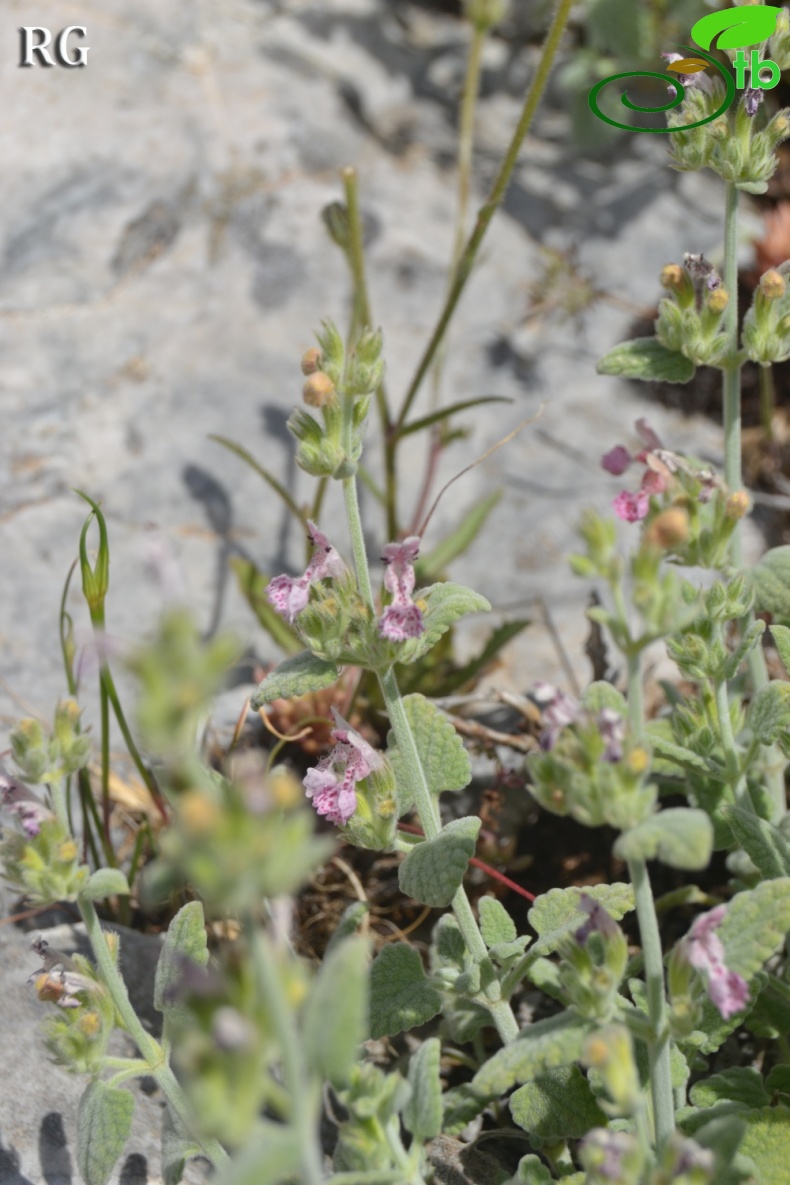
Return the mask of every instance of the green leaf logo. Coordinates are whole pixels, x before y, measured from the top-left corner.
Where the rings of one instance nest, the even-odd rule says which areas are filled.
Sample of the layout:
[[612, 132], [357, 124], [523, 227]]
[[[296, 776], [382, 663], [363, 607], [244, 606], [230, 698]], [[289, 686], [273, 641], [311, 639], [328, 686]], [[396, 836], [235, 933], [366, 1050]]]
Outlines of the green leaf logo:
[[730, 8], [704, 16], [693, 25], [690, 36], [698, 45], [707, 50], [711, 49], [714, 39], [721, 33], [715, 46], [720, 49], [738, 49], [756, 45], [768, 39], [775, 31], [780, 8], [774, 6], [760, 5], [748, 5], [738, 8]]

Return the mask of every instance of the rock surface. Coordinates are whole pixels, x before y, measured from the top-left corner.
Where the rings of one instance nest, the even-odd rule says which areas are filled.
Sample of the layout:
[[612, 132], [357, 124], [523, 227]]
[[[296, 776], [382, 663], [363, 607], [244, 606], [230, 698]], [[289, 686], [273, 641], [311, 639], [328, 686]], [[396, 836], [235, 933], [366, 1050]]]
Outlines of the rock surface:
[[[63, 687], [57, 630], [57, 605], [87, 511], [74, 487], [103, 502], [113, 549], [107, 630], [121, 647], [152, 629], [162, 593], [145, 573], [144, 546], [154, 533], [173, 548], [202, 626], [232, 625], [260, 656], [274, 657], [227, 572], [227, 558], [241, 552], [272, 573], [298, 563], [302, 541], [268, 486], [208, 436], [214, 432], [241, 442], [297, 496], [307, 499], [311, 481], [295, 469], [285, 421], [300, 392], [299, 358], [323, 317], [347, 320], [348, 296], [344, 263], [322, 227], [321, 209], [341, 196], [337, 168], [357, 165], [370, 241], [368, 262], [373, 309], [385, 332], [389, 389], [403, 393], [442, 302], [452, 241], [454, 115], [462, 72], [463, 32], [457, 21], [389, 0], [223, 0], [164, 5], [157, 0], [83, 0], [78, 11], [91, 49], [87, 69], [19, 69], [8, 51], [0, 59], [3, 92], [13, 116], [0, 125], [4, 177], [0, 219], [0, 410], [0, 520], [4, 563], [0, 567], [0, 725], [9, 725], [23, 710], [49, 717]], [[715, 178], [672, 174], [655, 136], [617, 142], [606, 158], [588, 159], [570, 142], [565, 118], [546, 103], [450, 335], [444, 378], [446, 400], [501, 393], [514, 402], [467, 417], [470, 435], [441, 461], [440, 484], [541, 408], [541, 418], [457, 484], [433, 517], [428, 547], [493, 488], [503, 488], [503, 502], [472, 552], [453, 567], [453, 575], [487, 595], [501, 614], [536, 615], [543, 600], [582, 679], [587, 590], [566, 565], [582, 507], [606, 509], [617, 488], [597, 463], [606, 447], [631, 440], [634, 419], [647, 414], [667, 443], [715, 458], [722, 454], [718, 428], [645, 403], [629, 386], [595, 375], [595, 360], [624, 335], [633, 314], [656, 300], [659, 267], [688, 250], [717, 253], [724, 196]], [[33, 967], [26, 939], [8, 925], [0, 931], [1, 1184], [75, 1182], [74, 1125], [80, 1085], [47, 1063], [37, 1031], [40, 1006], [24, 984]], [[535, 55], [529, 47], [514, 57], [502, 41], [490, 47], [480, 108], [476, 196], [481, 198], [510, 133]], [[528, 288], [541, 264], [539, 245], [578, 247], [580, 263], [612, 300], [596, 303], [581, 325], [527, 320]], [[496, 680], [521, 690], [538, 678], [564, 678], [552, 633], [537, 624], [512, 648]], [[156, 1180], [159, 1100], [141, 1096], [135, 1135], [118, 1181]], [[424, 445], [401, 451], [402, 505], [414, 504], [421, 479]], [[6, 43], [31, 16], [26, 0], [7, 0], [1, 32]], [[71, 0], [49, 0], [45, 17], [54, 31], [76, 21]], [[385, 540], [376, 505], [367, 497], [362, 511], [374, 555]], [[88, 620], [75, 579], [67, 603], [83, 642]], [[328, 502], [323, 522], [344, 547], [337, 499]]]

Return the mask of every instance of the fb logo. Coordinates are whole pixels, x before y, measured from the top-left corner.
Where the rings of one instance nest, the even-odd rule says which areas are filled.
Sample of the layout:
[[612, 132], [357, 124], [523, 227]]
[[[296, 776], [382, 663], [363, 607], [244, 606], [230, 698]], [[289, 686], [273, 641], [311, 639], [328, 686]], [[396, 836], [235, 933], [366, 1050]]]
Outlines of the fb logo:
[[[752, 4], [747, 1], [742, 6], [708, 14], [697, 21], [691, 29], [692, 40], [704, 50], [710, 50], [716, 38], [716, 49], [738, 51], [733, 60], [735, 78], [714, 58], [689, 46], [681, 46], [693, 56], [663, 55], [676, 59], [669, 66], [670, 76], [649, 71], [637, 71], [621, 73], [602, 80], [591, 89], [588, 98], [589, 107], [597, 117], [612, 126], [629, 131], [660, 133], [690, 130], [715, 120], [731, 106], [736, 97], [736, 87], [742, 91], [748, 87], [761, 90], [771, 89], [779, 83], [780, 74], [779, 65], [768, 59], [761, 59], [759, 49], [752, 49], [748, 59], [743, 49], [764, 44], [775, 31], [780, 8], [770, 5]], [[725, 88], [725, 96], [717, 111], [694, 122], [677, 127], [657, 128], [641, 128], [617, 121], [602, 112], [597, 99], [601, 90], [610, 83], [623, 79], [646, 78], [671, 80], [670, 102], [656, 107], [638, 107], [629, 99], [627, 91], [621, 95], [621, 102], [628, 109], [639, 112], [666, 112], [679, 106], [685, 95], [680, 76], [687, 82], [689, 76], [709, 68], [717, 72]], [[770, 77], [763, 77], [766, 70]]]
[[69, 56], [69, 39], [72, 34], [82, 39], [87, 36], [87, 29], [82, 26], [70, 26], [65, 28], [58, 34], [53, 47], [56, 60], [53, 60], [48, 48], [52, 43], [52, 34], [48, 28], [34, 26], [20, 28], [20, 67], [31, 67], [36, 64], [34, 56], [40, 65], [51, 68], [57, 64], [67, 68], [85, 67], [90, 46], [73, 47], [73, 57]]

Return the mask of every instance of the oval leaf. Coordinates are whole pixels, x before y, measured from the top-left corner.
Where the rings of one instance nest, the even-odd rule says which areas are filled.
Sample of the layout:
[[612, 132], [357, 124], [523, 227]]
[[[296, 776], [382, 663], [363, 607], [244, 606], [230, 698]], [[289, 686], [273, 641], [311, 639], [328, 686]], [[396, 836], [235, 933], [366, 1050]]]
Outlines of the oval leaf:
[[615, 921], [619, 921], [628, 912], [634, 909], [634, 896], [631, 884], [617, 882], [610, 885], [587, 886], [584, 890], [573, 887], [565, 889], [553, 889], [537, 898], [528, 914], [529, 923], [537, 931], [539, 938], [532, 948], [533, 956], [545, 956], [554, 952], [567, 934], [577, 929], [584, 919], [578, 904], [583, 891], [601, 904]]
[[370, 978], [370, 1034], [373, 1039], [393, 1035], [425, 1023], [441, 1011], [441, 997], [428, 981], [418, 952], [404, 943], [394, 943], [384, 947], [372, 964]]
[[620, 836], [614, 846], [614, 854], [625, 860], [657, 858], [671, 867], [688, 870], [697, 870], [707, 867], [711, 856], [713, 841], [713, 825], [705, 811], [680, 807], [661, 811]]
[[[430, 791], [437, 796], [443, 792], [463, 789], [471, 781], [471, 763], [462, 740], [451, 723], [436, 706], [419, 693], [404, 696], [402, 701]], [[391, 730], [388, 737], [388, 756], [395, 772], [398, 797], [398, 815], [406, 814], [414, 805], [414, 792], [405, 762]]]
[[98, 1080], [93, 1080], [85, 1090], [80, 1100], [78, 1116], [77, 1158], [79, 1170], [86, 1185], [107, 1185], [117, 1162], [123, 1151], [131, 1129], [135, 1100], [129, 1091], [111, 1087]]
[[553, 1142], [583, 1137], [592, 1127], [607, 1125], [607, 1118], [594, 1099], [588, 1082], [576, 1065], [567, 1065], [550, 1070], [518, 1089], [508, 1101], [514, 1121], [532, 1136]]
[[469, 588], [450, 582], [443, 582], [417, 591], [415, 598], [418, 603], [424, 602], [423, 617], [425, 628], [420, 636], [399, 644], [397, 648], [397, 662], [411, 664], [428, 652], [457, 620], [470, 613], [491, 611], [491, 604], [486, 599]]
[[597, 368], [599, 374], [616, 376], [646, 381], [661, 381], [673, 383], [686, 383], [695, 375], [695, 366], [685, 355], [667, 349], [654, 337], [636, 339], [620, 344], [604, 356], [599, 362]]
[[754, 609], [755, 613], [769, 613], [778, 618], [790, 619], [790, 545], [770, 549], [761, 559], [753, 570], [755, 596]]
[[478, 817], [466, 817], [452, 821], [446, 825], [435, 839], [421, 843], [413, 847], [399, 867], [399, 882], [402, 893], [425, 905], [436, 907], [449, 905], [462, 883], [469, 861], [474, 854], [481, 821]]
[[721, 809], [721, 813], [728, 823], [736, 840], [747, 854], [764, 878], [769, 879], [790, 875], [790, 844], [782, 832], [771, 823], [758, 817], [753, 812], [726, 803]]
[[281, 698], [292, 698], [324, 689], [336, 681], [340, 672], [334, 663], [319, 658], [307, 650], [286, 659], [276, 668], [265, 677], [251, 699], [251, 707], [256, 710], [265, 705]]
[[80, 891], [79, 896], [95, 901], [102, 900], [109, 896], [116, 895], [120, 896], [129, 895], [130, 890], [126, 876], [120, 869], [105, 868], [94, 872]]
[[434, 1037], [424, 1041], [410, 1059], [408, 1077], [412, 1090], [411, 1097], [403, 1112], [403, 1122], [419, 1143], [434, 1138], [442, 1131], [443, 1108], [440, 1075], [440, 1040]]
[[368, 1029], [368, 944], [364, 938], [352, 936], [339, 944], [324, 961], [311, 991], [304, 1018], [304, 1038], [308, 1061], [334, 1086], [345, 1085], [356, 1059], [359, 1046], [365, 1040]]
[[783, 877], [763, 882], [754, 889], [740, 893], [729, 903], [723, 920], [717, 932], [724, 947], [727, 967], [747, 980], [751, 979], [783, 942], [790, 927], [790, 878]]
[[502, 1095], [515, 1084], [531, 1081], [550, 1069], [576, 1062], [581, 1055], [584, 1040], [594, 1025], [569, 1010], [528, 1026], [516, 1040], [493, 1055], [475, 1075], [473, 1085], [478, 1092], [485, 1095]]
[[156, 968], [154, 990], [154, 1006], [158, 1011], [166, 1013], [171, 1022], [180, 1014], [186, 1016], [186, 1012], [172, 997], [182, 978], [185, 964], [192, 963], [204, 968], [209, 960], [203, 908], [201, 901], [192, 901], [182, 907], [172, 920], [167, 931]]

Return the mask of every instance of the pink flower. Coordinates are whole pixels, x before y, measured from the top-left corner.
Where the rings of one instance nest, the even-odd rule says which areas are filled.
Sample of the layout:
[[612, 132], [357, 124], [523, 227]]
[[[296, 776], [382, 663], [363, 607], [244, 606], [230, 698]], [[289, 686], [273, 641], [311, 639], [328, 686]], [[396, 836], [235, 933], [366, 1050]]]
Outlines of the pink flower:
[[634, 494], [624, 490], [613, 500], [613, 507], [617, 515], [621, 520], [633, 523], [646, 517], [649, 509], [649, 496], [646, 491], [641, 490]]
[[541, 748], [545, 751], [551, 750], [555, 745], [562, 730], [579, 719], [580, 707], [575, 700], [551, 684], [541, 680], [536, 682], [533, 697], [541, 708], [545, 727], [540, 737]]
[[16, 814], [25, 832], [30, 838], [39, 834], [42, 822], [53, 819], [55, 815], [32, 792], [24, 783], [0, 770], [0, 803]]
[[397, 642], [420, 636], [425, 628], [422, 612], [411, 597], [415, 586], [415, 574], [413, 565], [419, 555], [420, 539], [416, 536], [410, 536], [401, 542], [388, 544], [383, 548], [382, 560], [386, 566], [384, 581], [385, 588], [392, 596], [392, 602], [385, 609], [379, 621], [379, 631], [382, 637]]
[[626, 448], [621, 445], [617, 445], [604, 455], [601, 460], [601, 465], [606, 471], [615, 476], [621, 476], [632, 462], [633, 458]]
[[329, 755], [318, 762], [317, 766], [308, 770], [303, 782], [307, 796], [312, 799], [316, 812], [338, 826], [345, 825], [355, 812], [357, 805], [355, 784], [367, 777], [372, 770], [380, 768], [383, 763], [381, 755], [332, 708], [336, 726], [330, 735], [337, 743]]
[[724, 947], [716, 932], [726, 913], [726, 906], [722, 905], [697, 918], [683, 941], [686, 957], [691, 965], [705, 975], [709, 997], [725, 1020], [743, 1009], [750, 999], [748, 985], [742, 977], [726, 967]]
[[312, 521], [308, 520], [309, 536], [315, 551], [302, 577], [296, 578], [285, 575], [279, 575], [271, 580], [266, 591], [267, 598], [274, 608], [291, 623], [308, 604], [310, 587], [316, 581], [332, 578], [337, 580], [345, 574], [345, 564], [326, 537]]

